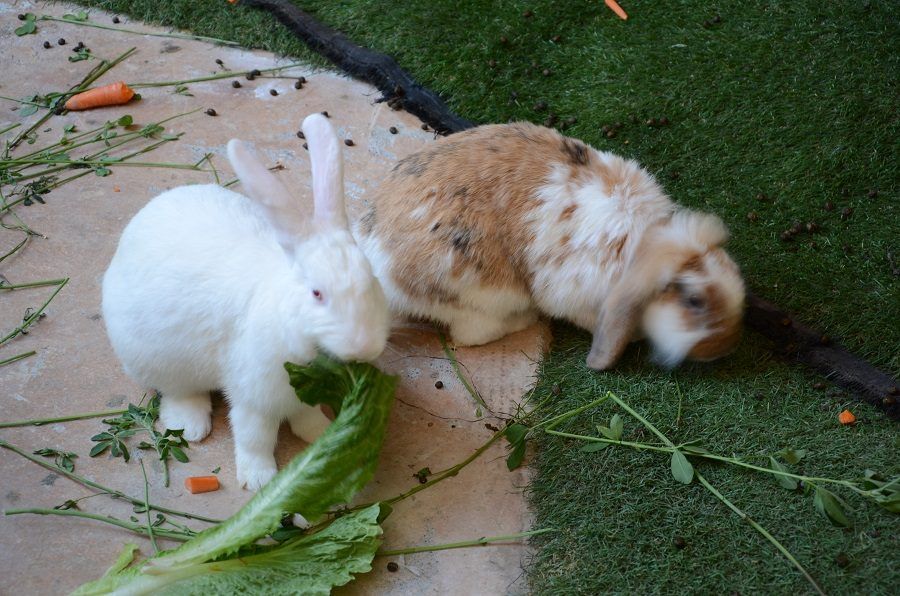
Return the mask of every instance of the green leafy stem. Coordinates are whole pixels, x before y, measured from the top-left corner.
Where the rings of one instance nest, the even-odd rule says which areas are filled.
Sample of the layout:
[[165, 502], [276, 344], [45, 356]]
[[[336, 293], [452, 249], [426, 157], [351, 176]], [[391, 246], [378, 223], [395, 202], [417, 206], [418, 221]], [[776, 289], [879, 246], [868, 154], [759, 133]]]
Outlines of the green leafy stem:
[[142, 31], [121, 27], [117, 27], [89, 22], [87, 12], [81, 11], [78, 13], [65, 15], [61, 18], [48, 15], [43, 15], [39, 16], [34, 20], [41, 21], [50, 21], [114, 31], [121, 33], [136, 34], [136, 35], [202, 41], [225, 46], [239, 46], [237, 42], [211, 37], [188, 34], [176, 33], [161, 33], [150, 31]]
[[138, 449], [155, 450], [163, 466], [164, 486], [169, 487], [169, 477], [168, 460], [170, 456], [182, 463], [188, 462], [188, 456], [182, 451], [190, 446], [183, 437], [183, 429], [166, 429], [162, 434], [155, 429], [155, 424], [158, 419], [160, 399], [159, 395], [154, 395], [145, 408], [131, 404], [120, 417], [104, 419], [103, 422], [108, 425], [107, 430], [93, 436], [91, 440], [96, 443], [90, 452], [90, 457], [95, 457], [109, 450], [113, 457], [122, 457], [127, 462], [130, 458], [130, 453], [124, 440], [139, 433], [148, 433], [151, 442], [141, 441], [138, 445]]
[[[767, 530], [722, 494], [699, 472], [695, 470], [687, 456], [720, 462], [773, 475], [780, 486], [793, 491], [800, 489], [815, 492], [814, 503], [816, 509], [836, 525], [849, 526], [850, 522], [843, 510], [841, 500], [833, 493], [820, 485], [829, 484], [841, 486], [875, 502], [889, 511], [900, 512], [900, 477], [887, 481], [868, 469], [861, 481], [841, 480], [793, 473], [773, 456], [769, 456], [770, 467], [764, 467], [746, 462], [736, 457], [728, 457], [714, 454], [692, 441], [676, 445], [652, 424], [611, 391], [606, 395], [580, 407], [540, 422], [530, 427], [520, 424], [511, 425], [507, 430], [512, 449], [508, 461], [511, 469], [521, 461], [526, 436], [539, 429], [550, 435], [588, 442], [581, 450], [587, 452], [597, 452], [614, 445], [640, 450], [669, 453], [671, 473], [677, 481], [689, 485], [695, 477], [700, 484], [771, 543], [805, 578], [817, 593], [824, 594], [821, 587], [790, 551]], [[624, 422], [619, 414], [612, 415], [608, 426], [597, 425], [599, 436], [582, 435], [555, 430], [559, 425], [585, 411], [596, 407], [608, 400], [612, 401], [660, 439], [662, 444], [652, 444], [622, 440]], [[786, 449], [776, 454], [790, 464], [797, 464], [803, 457], [806, 451]]]
[[[140, 508], [148, 507], [153, 510], [163, 513], [210, 523], [220, 523], [221, 520], [193, 513], [184, 512], [153, 503], [147, 503], [145, 499], [141, 499], [130, 496], [123, 492], [100, 484], [76, 473], [67, 470], [59, 466], [35, 456], [0, 438], [0, 447], [13, 452], [55, 473], [59, 474], [87, 487], [100, 491], [98, 494], [105, 494], [117, 499], [126, 501]], [[7, 510], [6, 515], [14, 511], [19, 512], [19, 510]], [[70, 417], [67, 419], [78, 419], [83, 416], [76, 417]], [[53, 510], [49, 510], [44, 514], [51, 514]]]
[[[57, 286], [55, 290], [43, 304], [43, 305], [36, 310], [28, 312], [24, 318], [22, 324], [18, 326], [12, 331], [0, 339], [0, 346], [4, 345], [19, 335], [27, 333], [27, 329], [43, 316], [44, 311], [50, 303], [68, 282], [70, 278], [65, 278], [60, 280], [55, 280]], [[25, 356], [20, 355], [13, 358], [20, 359]]]

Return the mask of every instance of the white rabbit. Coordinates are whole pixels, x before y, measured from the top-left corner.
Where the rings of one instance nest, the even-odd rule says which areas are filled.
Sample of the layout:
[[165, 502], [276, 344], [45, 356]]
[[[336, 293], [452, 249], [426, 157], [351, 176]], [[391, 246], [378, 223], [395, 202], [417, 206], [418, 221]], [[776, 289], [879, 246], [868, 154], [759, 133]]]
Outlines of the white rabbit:
[[237, 140], [228, 142], [228, 157], [251, 199], [216, 185], [180, 186], [152, 199], [127, 225], [103, 282], [103, 313], [110, 340], [127, 373], [144, 386], [162, 393], [160, 417], [166, 428], [183, 429], [186, 440], [199, 441], [211, 431], [209, 390], [222, 389], [229, 402], [239, 484], [255, 491], [277, 472], [273, 451], [280, 422], [287, 418], [294, 434], [311, 443], [330, 422], [320, 410], [300, 403], [289, 384], [284, 362], [306, 363], [314, 358], [319, 348], [344, 360], [374, 360], [385, 347], [389, 326], [386, 298], [366, 259], [350, 234], [344, 204], [341, 146], [327, 118], [315, 113], [302, 122], [312, 164], [314, 218], [306, 223], [300, 215], [300, 201]]
[[612, 367], [630, 341], [643, 333], [653, 342], [657, 361], [671, 367], [686, 358], [709, 360], [730, 352], [740, 336], [745, 287], [737, 267], [722, 247], [728, 233], [718, 217], [677, 208], [649, 173], [634, 162], [593, 148], [550, 129], [524, 123], [477, 127], [445, 138], [401, 160], [370, 199], [371, 207], [354, 228], [395, 313], [428, 318], [446, 324], [457, 345], [481, 345], [534, 323], [539, 312], [569, 321], [594, 333], [587, 365], [598, 370]]

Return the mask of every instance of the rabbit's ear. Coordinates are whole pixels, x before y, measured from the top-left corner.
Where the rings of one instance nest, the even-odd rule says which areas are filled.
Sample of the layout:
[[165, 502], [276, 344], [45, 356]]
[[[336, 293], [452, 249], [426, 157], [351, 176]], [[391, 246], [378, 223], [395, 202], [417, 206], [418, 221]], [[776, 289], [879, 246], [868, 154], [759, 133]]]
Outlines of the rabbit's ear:
[[227, 155], [247, 195], [266, 208], [271, 223], [285, 234], [285, 240], [295, 235], [302, 235], [304, 231], [302, 218], [296, 201], [282, 182], [258, 160], [244, 142], [233, 138], [227, 145]]
[[674, 278], [681, 266], [690, 257], [682, 247], [666, 243], [650, 242], [639, 248], [630, 267], [624, 272], [622, 280], [614, 286], [601, 307], [597, 324], [594, 330], [591, 347], [587, 359], [587, 367], [600, 370], [611, 368], [620, 357], [634, 336], [645, 308]]
[[316, 113], [306, 117], [302, 124], [302, 128], [309, 147], [313, 182], [314, 216], [316, 227], [331, 227], [348, 229], [348, 222], [344, 202], [343, 165], [340, 143], [332, 126], [324, 115]]
[[262, 164], [245, 143], [237, 139], [231, 139], [227, 145], [227, 155], [247, 195], [258, 202], [267, 206], [281, 205], [286, 206], [293, 206], [296, 202], [282, 182]]

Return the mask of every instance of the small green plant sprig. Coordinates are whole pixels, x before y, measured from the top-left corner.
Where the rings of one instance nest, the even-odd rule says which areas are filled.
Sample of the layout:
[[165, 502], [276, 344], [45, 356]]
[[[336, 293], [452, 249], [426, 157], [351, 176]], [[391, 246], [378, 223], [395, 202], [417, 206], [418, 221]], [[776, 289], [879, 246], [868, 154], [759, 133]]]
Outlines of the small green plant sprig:
[[[723, 495], [695, 468], [688, 457], [713, 460], [773, 475], [778, 485], [787, 490], [813, 495], [813, 504], [816, 510], [835, 525], [846, 527], [853, 525], [844, 510], [850, 508], [841, 498], [823, 485], [842, 486], [894, 513], [900, 513], [900, 476], [889, 480], [870, 470], [865, 470], [863, 477], [855, 480], [842, 480], [791, 473], [789, 466], [798, 464], [806, 454], [805, 450], [784, 449], [768, 457], [769, 468], [753, 464], [740, 458], [717, 455], [698, 445], [699, 439], [675, 444], [652, 424], [610, 391], [604, 396], [580, 407], [529, 426], [519, 421], [507, 427], [504, 432], [511, 448], [506, 462], [510, 470], [519, 466], [524, 458], [527, 437], [539, 429], [548, 434], [587, 442], [579, 450], [590, 453], [601, 451], [613, 444], [634, 449], [670, 453], [670, 473], [679, 483], [690, 484], [695, 479], [737, 515], [762, 535], [798, 569], [817, 593], [824, 594], [820, 586], [790, 551], [769, 532]], [[608, 400], [613, 402], [661, 440], [658, 444], [628, 441], [623, 440], [625, 424], [619, 413], [612, 414], [608, 426], [597, 425], [598, 436], [582, 435], [555, 430], [565, 421]]]
[[108, 450], [113, 457], [121, 457], [127, 462], [131, 458], [125, 439], [145, 431], [150, 436], [150, 441], [142, 441], [136, 446], [140, 449], [156, 451], [163, 466], [165, 487], [169, 486], [168, 460], [170, 456], [183, 463], [190, 461], [182, 449], [190, 447], [183, 437], [183, 429], [167, 429], [161, 434], [154, 427], [159, 415], [159, 396], [155, 395], [144, 408], [131, 403], [120, 417], [101, 420], [109, 426], [106, 431], [94, 435], [91, 439], [96, 443], [90, 452], [90, 457], [97, 457]]
[[74, 459], [78, 457], [77, 453], [63, 451], [51, 448], [43, 448], [34, 451], [33, 454], [48, 457], [53, 457], [56, 465], [69, 472], [74, 472]]

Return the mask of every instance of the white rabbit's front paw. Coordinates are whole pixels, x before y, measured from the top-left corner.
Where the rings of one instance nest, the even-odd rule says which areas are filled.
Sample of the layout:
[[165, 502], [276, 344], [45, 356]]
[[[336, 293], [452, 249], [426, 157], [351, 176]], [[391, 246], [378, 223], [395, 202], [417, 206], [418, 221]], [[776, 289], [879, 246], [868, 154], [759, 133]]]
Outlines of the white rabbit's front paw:
[[183, 429], [183, 438], [190, 442], [195, 442], [203, 439], [211, 432], [211, 408], [209, 395], [184, 397], [165, 396], [161, 399], [159, 418], [165, 429]]
[[238, 484], [247, 489], [253, 491], [257, 491], [269, 481], [277, 472], [277, 466], [273, 457], [268, 458], [256, 457], [251, 456], [249, 457], [238, 457], [236, 463]]

